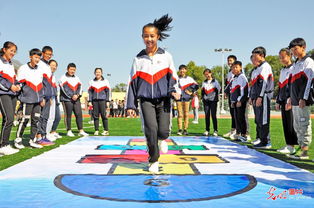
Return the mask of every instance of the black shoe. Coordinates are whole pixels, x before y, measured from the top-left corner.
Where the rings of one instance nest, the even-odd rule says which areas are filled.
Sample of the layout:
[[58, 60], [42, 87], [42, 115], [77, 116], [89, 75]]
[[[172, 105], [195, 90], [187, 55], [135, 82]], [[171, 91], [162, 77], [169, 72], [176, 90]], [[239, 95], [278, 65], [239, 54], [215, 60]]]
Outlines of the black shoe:
[[188, 135], [188, 134], [187, 130], [183, 130], [183, 135]]
[[177, 133], [177, 135], [182, 135], [182, 130], [180, 128]]
[[270, 149], [268, 145], [266, 144], [268, 143], [261, 142], [255, 145], [253, 145], [254, 148], [261, 149]]

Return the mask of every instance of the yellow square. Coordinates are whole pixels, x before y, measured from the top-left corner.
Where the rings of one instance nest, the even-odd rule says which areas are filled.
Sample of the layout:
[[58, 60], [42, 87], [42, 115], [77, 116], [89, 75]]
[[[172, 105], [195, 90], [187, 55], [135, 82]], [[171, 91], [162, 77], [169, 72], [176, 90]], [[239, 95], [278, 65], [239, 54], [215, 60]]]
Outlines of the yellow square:
[[199, 163], [225, 163], [225, 161], [220, 158], [216, 155], [168, 155], [164, 154], [166, 155], [160, 155], [160, 157], [158, 161], [161, 163], [177, 163], [182, 164]]
[[[148, 165], [147, 163], [129, 164], [121, 163], [116, 166], [116, 167], [112, 174], [151, 174], [148, 170]], [[190, 174], [195, 174], [195, 173], [189, 164], [160, 164], [159, 167], [159, 174], [183, 174], [181, 175]]]
[[[146, 141], [144, 142], [133, 142], [131, 141], [129, 145], [133, 146], [137, 145], [140, 146], [144, 145], [145, 147], [147, 145]], [[172, 142], [167, 142], [168, 146], [172, 145], [176, 145]]]

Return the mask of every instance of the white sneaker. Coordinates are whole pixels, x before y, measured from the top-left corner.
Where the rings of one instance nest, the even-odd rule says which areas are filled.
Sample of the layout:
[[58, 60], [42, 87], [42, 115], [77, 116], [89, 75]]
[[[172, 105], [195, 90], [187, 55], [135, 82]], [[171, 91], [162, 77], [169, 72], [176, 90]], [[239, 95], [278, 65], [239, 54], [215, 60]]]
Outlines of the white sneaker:
[[71, 137], [75, 137], [75, 136], [71, 130], [70, 129], [67, 133], [67, 136]]
[[262, 141], [258, 138], [251, 143], [254, 145], [256, 145], [260, 143]]
[[78, 135], [79, 136], [84, 136], [82, 137], [87, 136], [90, 134], [88, 134], [82, 130], [81, 130]]
[[17, 149], [12, 148], [10, 145], [7, 145], [1, 148], [0, 149], [0, 154], [5, 155], [9, 155], [14, 154], [20, 151]]
[[63, 137], [56, 132], [54, 132], [53, 135], [58, 139], [62, 138]]
[[14, 141], [14, 145], [17, 149], [21, 149], [25, 148], [25, 147], [22, 142], [22, 138], [16, 138]]
[[283, 147], [282, 148], [277, 150], [277, 152], [279, 152], [285, 154], [294, 154], [296, 152], [295, 148], [289, 145]]
[[100, 135], [99, 134], [99, 131], [95, 131], [94, 134], [96, 136]]
[[247, 138], [246, 136], [247, 142], [251, 142], [251, 138], [250, 135], [247, 134]]
[[57, 138], [53, 135], [55, 134], [48, 133], [46, 136], [47, 139], [52, 142], [56, 140]]
[[218, 132], [216, 131], [214, 131], [213, 136], [217, 136], [216, 137], [218, 136]]
[[43, 146], [37, 143], [33, 140], [30, 140], [29, 143], [30, 146], [36, 148], [42, 148]]
[[233, 134], [236, 134], [236, 131], [234, 130], [230, 130], [229, 132], [223, 135], [223, 137], [229, 137]]
[[230, 140], [233, 141], [238, 140], [239, 135], [237, 134], [231, 134], [230, 136]]
[[151, 163], [149, 166], [148, 171], [152, 173], [157, 174], [159, 173], [159, 162], [157, 161], [158, 162]]
[[193, 119], [192, 123], [194, 124], [198, 124], [198, 121], [194, 121]]
[[206, 130], [203, 134], [203, 136], [208, 136], [209, 134], [208, 130], [207, 132]]
[[104, 136], [108, 136], [109, 135], [109, 131], [105, 131], [101, 134]]
[[159, 143], [159, 148], [162, 153], [166, 154], [168, 151], [168, 145], [166, 141], [165, 140], [161, 140]]

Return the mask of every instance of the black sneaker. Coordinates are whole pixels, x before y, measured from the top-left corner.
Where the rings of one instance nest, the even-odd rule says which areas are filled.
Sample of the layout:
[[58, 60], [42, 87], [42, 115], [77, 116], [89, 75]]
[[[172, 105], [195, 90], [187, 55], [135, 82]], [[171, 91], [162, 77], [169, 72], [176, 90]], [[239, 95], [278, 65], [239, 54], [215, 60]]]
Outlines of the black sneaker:
[[177, 135], [182, 135], [182, 129], [179, 129], [177, 133]]
[[187, 130], [183, 130], [183, 135], [188, 135], [188, 134]]
[[266, 144], [268, 143], [261, 142], [255, 145], [253, 145], [254, 148], [261, 149], [269, 149], [268, 145]]

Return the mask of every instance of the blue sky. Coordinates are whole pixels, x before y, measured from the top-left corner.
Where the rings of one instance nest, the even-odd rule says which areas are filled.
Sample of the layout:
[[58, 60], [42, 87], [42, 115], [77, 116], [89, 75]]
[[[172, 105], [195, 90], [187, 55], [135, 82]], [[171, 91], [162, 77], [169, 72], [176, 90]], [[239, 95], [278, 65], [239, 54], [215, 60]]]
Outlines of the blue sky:
[[73, 62], [77, 64], [77, 74], [81, 79], [85, 89], [92, 78], [95, 67], [102, 67], [106, 73], [110, 73], [112, 77], [108, 77], [112, 87], [121, 82], [127, 82], [133, 58], [139, 51], [145, 47], [141, 38], [141, 30], [144, 25], [167, 13], [173, 17], [172, 30], [168, 39], [160, 42], [159, 46], [165, 47], [173, 56], [176, 67], [192, 60], [198, 65], [212, 66], [221, 65], [222, 57], [220, 53], [215, 53], [214, 48], [232, 48], [232, 52], [245, 64], [249, 62], [250, 53], [254, 47], [261, 45], [265, 47], [268, 55], [276, 55], [280, 48], [286, 47], [293, 38], [302, 37], [306, 40], [308, 49], [314, 49], [313, 37], [314, 39], [313, 15], [314, 1], [308, 0], [266, 0], [262, 1], [246, 0], [229, 1], [225, 0], [159, 0], [155, 1], [135, 0], [91, 0], [87, 1], [73, 0], [53, 0], [49, 1], [37, 0], [0, 0], [0, 16], [1, 22], [0, 33], [0, 44], [8, 40], [15, 42], [18, 46], [18, 54], [14, 57], [23, 63], [28, 62], [28, 51], [32, 48], [41, 48], [45, 45], [51, 45], [54, 50], [54, 57], [59, 63], [57, 78], [61, 77], [65, 70], [68, 63]]

